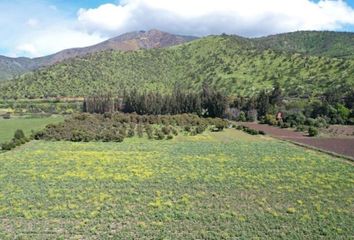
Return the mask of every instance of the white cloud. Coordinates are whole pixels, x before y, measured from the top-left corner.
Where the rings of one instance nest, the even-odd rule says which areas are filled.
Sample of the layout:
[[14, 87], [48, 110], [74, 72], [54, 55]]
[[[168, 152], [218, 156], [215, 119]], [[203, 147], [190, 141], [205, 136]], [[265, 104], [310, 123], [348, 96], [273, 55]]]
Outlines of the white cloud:
[[84, 29], [78, 27], [78, 22], [75, 15], [70, 15], [64, 10], [48, 3], [44, 1], [31, 1], [31, 4], [28, 4], [28, 0], [15, 0], [11, 1], [0, 1], [0, 11], [2, 14], [0, 18], [0, 47], [1, 54], [9, 56], [18, 56], [37, 57], [54, 53], [61, 50], [69, 48], [86, 46], [98, 43], [106, 39], [96, 34], [87, 33]]
[[[345, 26], [354, 27], [354, 9], [341, 0], [322, 0], [315, 2], [311, 0], [122, 0], [116, 4], [106, 4], [90, 9], [80, 9], [75, 15], [61, 5], [50, 5], [48, 1], [32, 1], [29, 5], [27, 0], [0, 1], [0, 10], [1, 14], [0, 21], [0, 53], [6, 55], [36, 57], [54, 53], [67, 48], [88, 46], [129, 31], [157, 29], [177, 34], [196, 35], [201, 36], [211, 34], [225, 33], [246, 36], [258, 36], [300, 30], [341, 30]], [[22, 5], [27, 7], [18, 7]]]
[[54, 27], [56, 28], [44, 29], [36, 33], [29, 37], [25, 43], [20, 43], [16, 46], [17, 56], [23, 55], [31, 57], [37, 57], [53, 53], [60, 51], [64, 49], [71, 48], [87, 46], [95, 44], [104, 40], [104, 39], [99, 36], [95, 34], [88, 34], [84, 32], [64, 27]]
[[30, 43], [23, 43], [25, 44], [21, 44], [16, 47], [16, 51], [21, 52], [28, 53], [26, 54], [33, 55], [37, 55], [38, 53], [38, 52], [35, 46]]
[[87, 31], [94, 32], [108, 36], [112, 36], [129, 31], [156, 28], [174, 33], [197, 35], [219, 34], [223, 32], [248, 36], [257, 36], [299, 30], [339, 30], [346, 25], [354, 25], [354, 9], [341, 0], [322, 0], [317, 3], [309, 0], [204, 0], [125, 0], [119, 4], [105, 4], [93, 9], [79, 9], [78, 14], [78, 21]]

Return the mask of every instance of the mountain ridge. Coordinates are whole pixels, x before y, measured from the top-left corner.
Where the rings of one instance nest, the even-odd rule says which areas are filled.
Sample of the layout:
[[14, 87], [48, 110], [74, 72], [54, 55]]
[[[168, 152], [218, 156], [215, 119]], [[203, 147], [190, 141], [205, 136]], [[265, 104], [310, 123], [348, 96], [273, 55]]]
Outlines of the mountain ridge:
[[157, 91], [163, 93], [169, 92], [176, 85], [191, 91], [196, 91], [205, 83], [232, 96], [249, 96], [265, 89], [270, 90], [275, 82], [279, 83], [288, 96], [303, 97], [319, 96], [329, 89], [344, 85], [350, 88], [354, 88], [354, 58], [340, 58], [300, 54], [292, 51], [281, 51], [257, 46], [257, 44], [244, 38], [226, 35], [205, 37], [179, 45], [167, 48], [159, 48], [127, 52], [113, 51], [104, 51], [87, 55], [82, 58], [71, 59], [49, 67], [26, 74], [3, 85], [0, 89], [0, 98], [41, 98], [66, 96], [70, 97], [81, 96], [110, 92], [116, 94], [125, 90], [133, 89]]
[[77, 57], [82, 57], [89, 54], [101, 51], [109, 50], [132, 51], [140, 49], [145, 49], [167, 47], [184, 43], [198, 38], [197, 37], [189, 36], [176, 35], [160, 31], [156, 29], [152, 29], [148, 31], [138, 31], [126, 33], [91, 46], [76, 48], [65, 49], [56, 53], [46, 56], [35, 58], [20, 57], [18, 58], [12, 58], [0, 55], [0, 79], [9, 79], [14, 76], [43, 67], [47, 67], [65, 60]]

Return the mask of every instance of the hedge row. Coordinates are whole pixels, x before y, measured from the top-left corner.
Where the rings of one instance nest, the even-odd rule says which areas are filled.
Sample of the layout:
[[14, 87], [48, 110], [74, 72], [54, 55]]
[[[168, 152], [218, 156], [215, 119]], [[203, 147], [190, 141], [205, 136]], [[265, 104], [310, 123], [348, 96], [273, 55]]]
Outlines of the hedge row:
[[83, 113], [81, 114], [74, 114], [71, 118], [67, 119], [62, 123], [48, 125], [45, 129], [34, 134], [34, 139], [51, 140], [61, 140], [79, 142], [101, 141], [106, 142], [121, 142], [127, 137], [132, 137], [136, 135], [139, 137], [145, 136], [149, 139], [155, 139], [159, 140], [166, 139], [171, 139], [179, 133], [190, 135], [196, 135], [205, 131], [208, 127], [214, 131], [222, 131], [227, 125], [227, 121], [216, 118], [202, 118], [192, 114], [170, 115], [144, 115], [116, 113], [94, 114]]

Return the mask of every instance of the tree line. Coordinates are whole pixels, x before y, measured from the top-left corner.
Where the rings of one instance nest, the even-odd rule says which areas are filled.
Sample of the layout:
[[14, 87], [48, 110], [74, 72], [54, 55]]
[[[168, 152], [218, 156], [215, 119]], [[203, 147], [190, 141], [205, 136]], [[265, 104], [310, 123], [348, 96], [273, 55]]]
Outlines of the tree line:
[[171, 115], [187, 113], [193, 113], [199, 116], [212, 117], [223, 117], [225, 111], [227, 107], [227, 96], [220, 91], [215, 90], [204, 84], [200, 92], [185, 91], [180, 88], [176, 87], [173, 89], [172, 93], [164, 95], [158, 92], [147, 91], [141, 92], [135, 89], [124, 92], [123, 97], [101, 96], [93, 96], [84, 98], [83, 108], [84, 112], [95, 113], [101, 113], [119, 111], [126, 113], [132, 113], [134, 112], [141, 115], [151, 114], [152, 115], [164, 115], [169, 114]]

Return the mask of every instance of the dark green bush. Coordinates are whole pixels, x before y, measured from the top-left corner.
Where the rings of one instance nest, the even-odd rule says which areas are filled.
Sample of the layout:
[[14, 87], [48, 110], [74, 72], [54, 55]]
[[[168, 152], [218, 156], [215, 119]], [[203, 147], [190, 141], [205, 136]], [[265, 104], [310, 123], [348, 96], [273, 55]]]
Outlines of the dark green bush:
[[195, 130], [196, 134], [200, 134], [204, 132], [206, 128], [206, 126], [204, 125], [200, 125], [196, 127]]
[[310, 127], [308, 130], [308, 132], [309, 136], [313, 137], [318, 135], [319, 134], [318, 129], [314, 127]]
[[172, 130], [173, 135], [177, 136], [178, 134], [178, 130], [175, 128], [171, 128], [171, 132]]
[[188, 125], [184, 127], [184, 130], [187, 132], [191, 132], [192, 129], [191, 126]]
[[14, 139], [21, 139], [25, 138], [25, 136], [24, 132], [20, 129], [19, 129], [15, 131], [14, 135]]
[[155, 139], [158, 140], [163, 140], [165, 137], [165, 135], [162, 130], [158, 129], [156, 129], [154, 133]]
[[1, 149], [5, 151], [9, 151], [15, 148], [16, 146], [16, 144], [12, 141], [8, 142], [5, 142], [1, 144]]
[[165, 135], [169, 135], [171, 131], [170, 126], [163, 126], [161, 130], [162, 130], [162, 131]]
[[296, 127], [296, 131], [301, 132], [303, 132], [307, 130], [307, 128], [303, 125], [299, 125]]

